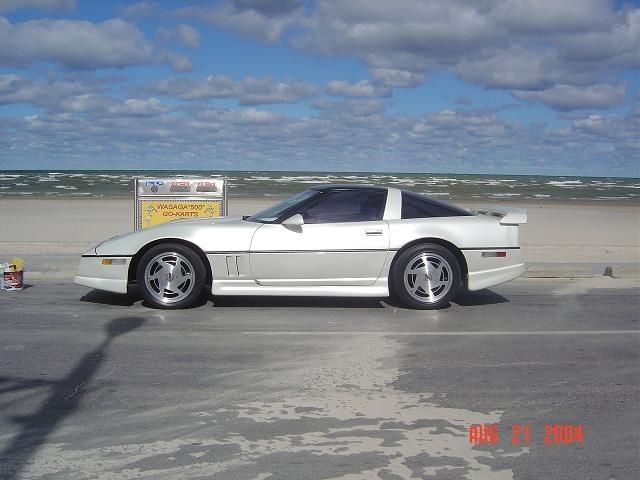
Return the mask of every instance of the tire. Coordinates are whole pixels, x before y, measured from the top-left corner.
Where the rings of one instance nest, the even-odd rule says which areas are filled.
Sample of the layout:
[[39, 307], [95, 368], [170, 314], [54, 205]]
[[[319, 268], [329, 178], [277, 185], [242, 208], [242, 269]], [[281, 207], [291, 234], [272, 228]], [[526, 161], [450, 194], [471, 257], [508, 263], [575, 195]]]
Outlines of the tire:
[[406, 307], [416, 309], [437, 309], [448, 305], [450, 300], [457, 292], [461, 282], [461, 272], [459, 264], [454, 254], [449, 250], [441, 245], [427, 243], [415, 245], [402, 252], [394, 263], [390, 276], [392, 291], [396, 298]]
[[154, 308], [167, 309], [178, 309], [191, 307], [203, 295], [206, 276], [206, 272], [202, 259], [191, 249], [180, 244], [168, 243], [154, 246], [145, 253], [139, 261], [136, 273], [137, 282], [143, 298]]

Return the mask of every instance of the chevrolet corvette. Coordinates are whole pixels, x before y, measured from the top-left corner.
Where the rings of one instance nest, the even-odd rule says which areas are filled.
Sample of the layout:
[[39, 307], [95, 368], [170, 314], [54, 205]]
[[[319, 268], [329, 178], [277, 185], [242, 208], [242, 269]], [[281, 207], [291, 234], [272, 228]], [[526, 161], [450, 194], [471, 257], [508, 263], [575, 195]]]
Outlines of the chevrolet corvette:
[[411, 192], [389, 187], [345, 184], [315, 186], [256, 214], [239, 218], [225, 217], [174, 221], [108, 239], [82, 255], [75, 283], [97, 289], [125, 294], [132, 285], [136, 284], [143, 298], [152, 307], [168, 309], [188, 308], [208, 291], [215, 295], [347, 296], [360, 297], [393, 297], [411, 309], [435, 309], [447, 305], [460, 289], [479, 290], [514, 279], [525, 271], [519, 244], [519, 225], [527, 222], [526, 212], [522, 209], [503, 207], [469, 210]]

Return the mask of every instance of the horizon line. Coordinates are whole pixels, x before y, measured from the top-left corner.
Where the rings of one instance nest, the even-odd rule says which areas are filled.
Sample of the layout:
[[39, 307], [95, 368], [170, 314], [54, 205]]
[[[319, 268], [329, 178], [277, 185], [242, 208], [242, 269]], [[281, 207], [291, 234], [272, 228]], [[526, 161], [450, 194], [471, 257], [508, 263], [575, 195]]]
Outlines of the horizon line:
[[28, 168], [24, 169], [0, 169], [0, 172], [46, 172], [51, 173], [78, 172], [174, 172], [182, 171], [187, 172], [239, 172], [243, 173], [258, 172], [299, 173], [340, 174], [340, 173], [377, 174], [426, 175], [465, 175], [488, 176], [522, 176], [553, 177], [596, 178], [612, 178], [640, 180], [640, 177], [612, 175], [588, 175], [566, 174], [546, 174], [524, 173], [513, 174], [507, 173], [467, 173], [445, 172], [405, 172], [383, 171], [336, 170], [260, 170], [256, 169], [240, 170], [214, 169], [172, 169], [168, 168], [158, 169], [100, 169], [96, 168], [74, 169], [59, 169]]

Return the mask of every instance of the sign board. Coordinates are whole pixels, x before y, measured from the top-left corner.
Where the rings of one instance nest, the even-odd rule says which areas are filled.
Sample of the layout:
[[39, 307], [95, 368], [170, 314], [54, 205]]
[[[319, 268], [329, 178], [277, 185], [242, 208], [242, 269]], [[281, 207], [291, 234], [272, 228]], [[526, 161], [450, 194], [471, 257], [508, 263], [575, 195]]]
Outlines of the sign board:
[[207, 178], [135, 178], [135, 229], [138, 230], [174, 220], [217, 217], [227, 215], [227, 181], [225, 177]]

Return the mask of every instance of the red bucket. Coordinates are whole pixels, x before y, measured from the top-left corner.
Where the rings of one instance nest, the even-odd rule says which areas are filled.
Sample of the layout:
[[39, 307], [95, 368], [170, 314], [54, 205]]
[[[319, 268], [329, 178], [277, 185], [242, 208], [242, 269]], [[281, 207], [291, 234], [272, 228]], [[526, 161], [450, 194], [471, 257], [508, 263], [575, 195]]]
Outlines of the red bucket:
[[9, 291], [22, 290], [24, 285], [23, 279], [24, 279], [23, 271], [10, 272], [12, 271], [3, 271], [3, 284], [4, 290]]

